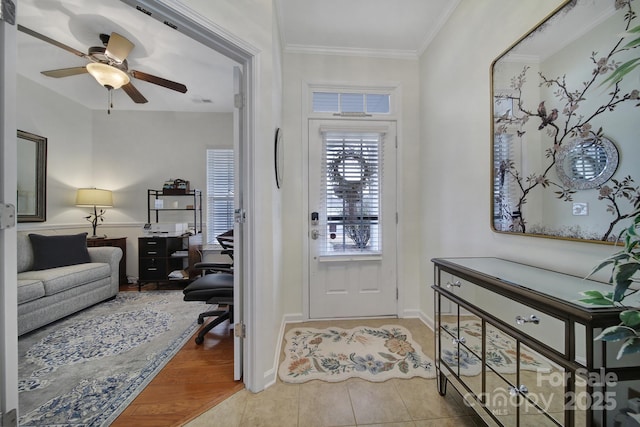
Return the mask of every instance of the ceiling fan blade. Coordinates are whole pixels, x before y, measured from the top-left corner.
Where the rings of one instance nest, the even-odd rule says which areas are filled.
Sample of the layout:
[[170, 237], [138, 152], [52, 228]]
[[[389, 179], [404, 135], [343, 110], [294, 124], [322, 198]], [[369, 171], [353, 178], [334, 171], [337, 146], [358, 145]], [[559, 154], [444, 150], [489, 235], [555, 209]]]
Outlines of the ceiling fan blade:
[[66, 45], [50, 38], [34, 31], [21, 25], [18, 25], [18, 30], [30, 35], [41, 40], [63, 49], [80, 57], [84, 58], [87, 56], [85, 53], [73, 48]]
[[119, 33], [112, 32], [110, 36], [108, 44], [107, 44], [105, 53], [108, 57], [113, 59], [121, 63], [124, 61], [130, 52], [134, 48], [134, 44], [124, 37], [118, 34]]
[[148, 102], [146, 98], [139, 92], [131, 82], [129, 82], [129, 83], [123, 86], [122, 87], [122, 88], [133, 101], [140, 104]]
[[50, 77], [60, 78], [87, 73], [86, 67], [73, 67], [71, 68], [59, 69], [44, 71], [40, 73], [44, 75]]
[[175, 82], [162, 78], [139, 71], [134, 70], [130, 70], [130, 74], [135, 78], [168, 88], [182, 93], [187, 93], [187, 87], [183, 84]]

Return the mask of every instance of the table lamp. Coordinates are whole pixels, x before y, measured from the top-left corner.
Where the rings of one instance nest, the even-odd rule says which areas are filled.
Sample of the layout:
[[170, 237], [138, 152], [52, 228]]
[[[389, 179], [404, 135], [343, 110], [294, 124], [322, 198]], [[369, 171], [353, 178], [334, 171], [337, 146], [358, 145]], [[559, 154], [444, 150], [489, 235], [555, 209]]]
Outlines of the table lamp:
[[76, 206], [83, 207], [93, 207], [93, 213], [85, 217], [87, 221], [91, 222], [93, 230], [93, 235], [89, 237], [93, 239], [107, 237], [105, 236], [96, 236], [96, 229], [98, 225], [98, 221], [103, 222], [104, 220], [104, 215], [106, 211], [102, 209], [98, 212], [97, 207], [113, 207], [112, 196], [112, 192], [108, 190], [93, 188], [79, 188], [77, 191], [76, 202]]

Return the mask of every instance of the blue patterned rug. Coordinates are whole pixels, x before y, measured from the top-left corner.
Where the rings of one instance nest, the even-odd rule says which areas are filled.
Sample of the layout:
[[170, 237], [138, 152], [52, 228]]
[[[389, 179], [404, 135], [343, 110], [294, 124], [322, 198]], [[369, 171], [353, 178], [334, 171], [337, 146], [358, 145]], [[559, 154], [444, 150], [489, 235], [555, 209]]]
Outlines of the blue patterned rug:
[[197, 328], [196, 317], [206, 307], [182, 301], [182, 291], [147, 291], [143, 292], [120, 292], [115, 299], [95, 306], [19, 338], [19, 426], [107, 426], [115, 419], [189, 339]]

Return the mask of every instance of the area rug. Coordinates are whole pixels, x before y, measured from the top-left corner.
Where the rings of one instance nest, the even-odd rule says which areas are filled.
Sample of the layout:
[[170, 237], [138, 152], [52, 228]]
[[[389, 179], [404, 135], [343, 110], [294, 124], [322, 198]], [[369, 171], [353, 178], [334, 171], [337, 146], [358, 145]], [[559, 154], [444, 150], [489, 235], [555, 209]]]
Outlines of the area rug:
[[19, 426], [107, 426], [114, 420], [188, 340], [197, 328], [197, 315], [204, 307], [182, 301], [182, 291], [146, 291], [142, 292], [120, 292], [115, 299], [97, 305], [19, 338]]
[[[451, 340], [442, 339], [442, 359], [451, 366], [459, 366], [462, 375], [469, 376], [478, 375], [481, 371], [481, 362], [478, 356], [482, 354], [481, 340], [482, 336], [481, 321], [469, 320], [460, 322], [460, 327], [456, 324], [443, 323], [443, 328], [450, 331], [455, 336], [465, 337], [465, 345], [472, 353], [461, 346], [458, 350]], [[515, 340], [502, 333], [499, 329], [487, 324], [486, 331], [487, 344], [486, 361], [494, 370], [500, 373], [515, 373], [517, 365], [517, 354], [515, 344]], [[537, 355], [521, 348], [520, 355], [520, 369], [547, 373], [551, 371], [551, 365]]]
[[435, 377], [433, 361], [424, 354], [419, 344], [413, 340], [409, 331], [405, 327], [394, 325], [387, 325], [379, 327], [358, 327], [346, 330], [334, 327], [325, 329], [303, 328], [293, 328], [285, 334], [285, 359], [279, 367], [279, 376], [283, 382], [300, 383], [316, 379], [331, 382], [337, 382], [353, 377], [357, 377], [370, 381], [379, 382], [394, 378], [409, 378], [417, 376], [427, 378]]

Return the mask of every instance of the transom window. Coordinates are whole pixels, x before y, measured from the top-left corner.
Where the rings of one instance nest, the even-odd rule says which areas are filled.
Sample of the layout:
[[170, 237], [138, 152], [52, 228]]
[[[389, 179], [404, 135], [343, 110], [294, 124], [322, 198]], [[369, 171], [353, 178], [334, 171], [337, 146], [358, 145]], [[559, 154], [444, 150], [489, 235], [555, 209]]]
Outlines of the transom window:
[[335, 92], [320, 91], [313, 92], [312, 101], [312, 111], [316, 113], [355, 114], [390, 114], [391, 111], [390, 94], [386, 93], [366, 93], [344, 92]]

